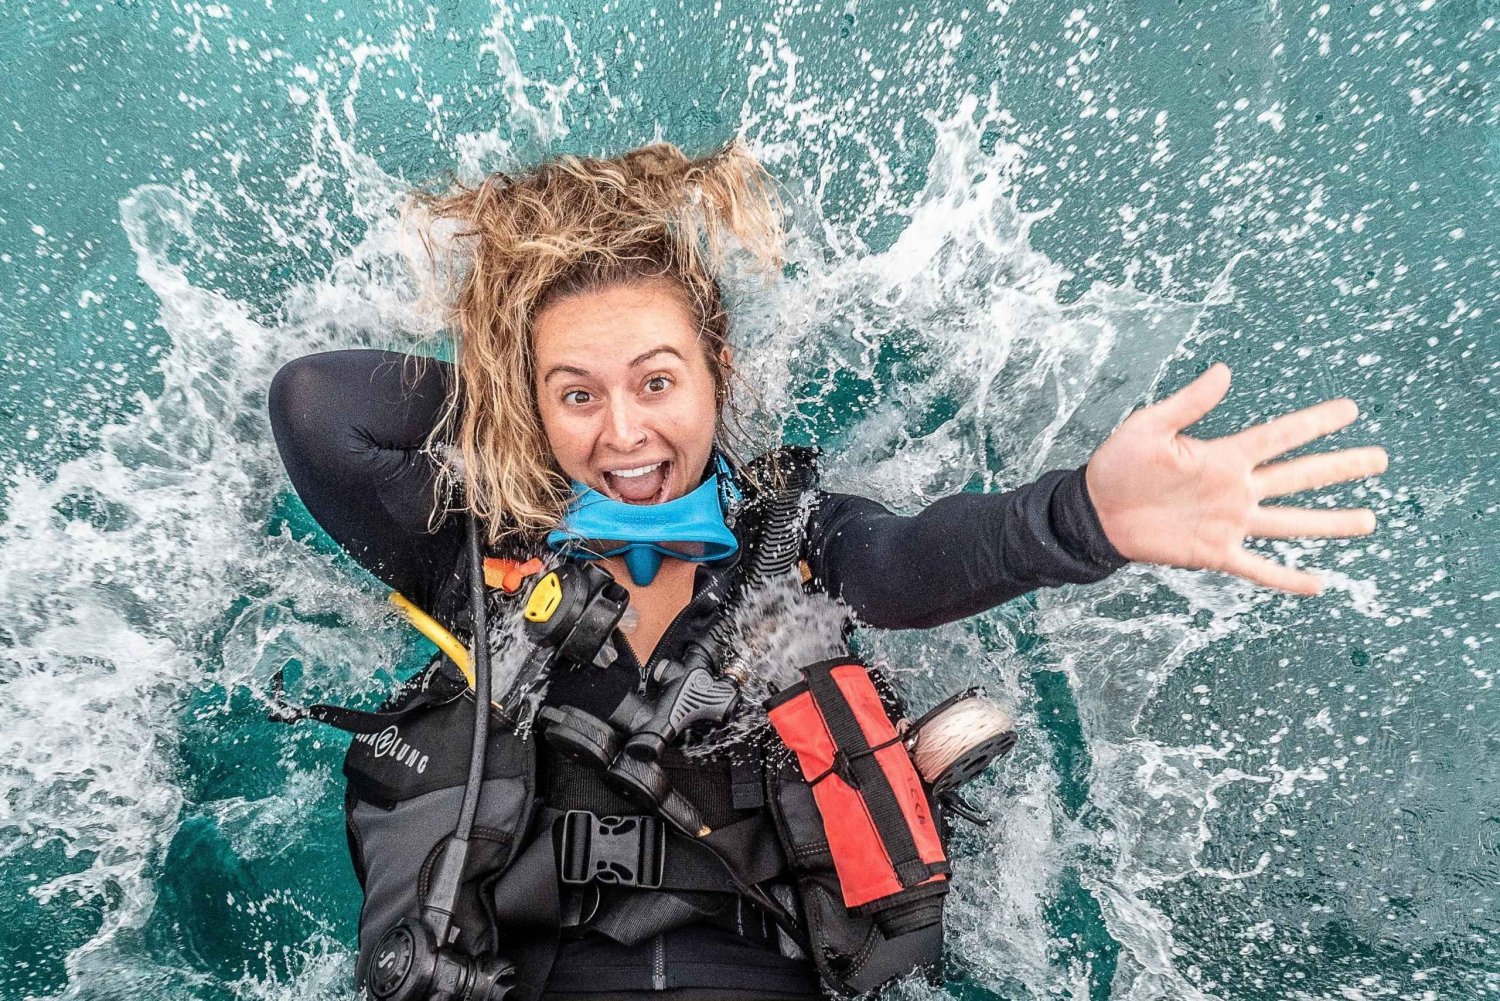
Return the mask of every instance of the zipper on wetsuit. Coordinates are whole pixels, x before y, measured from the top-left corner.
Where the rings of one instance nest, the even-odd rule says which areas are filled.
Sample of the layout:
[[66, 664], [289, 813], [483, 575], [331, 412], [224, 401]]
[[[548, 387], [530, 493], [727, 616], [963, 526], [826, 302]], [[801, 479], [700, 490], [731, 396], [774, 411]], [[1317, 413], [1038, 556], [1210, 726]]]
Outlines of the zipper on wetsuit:
[[617, 654], [616, 665], [632, 665], [642, 680], [637, 687], [638, 694], [644, 695], [644, 668], [628, 636], [621, 630], [617, 628], [612, 638]]
[[[709, 600], [718, 601], [722, 597], [718, 594], [722, 579], [717, 577], [703, 587], [679, 612], [668, 625], [651, 654], [643, 664], [637, 659], [640, 669], [637, 694], [642, 697], [646, 697], [651, 676], [664, 651], [671, 648], [668, 641], [675, 636], [684, 620], [701, 605], [707, 604]], [[633, 656], [635, 655], [634, 648], [630, 647]]]
[[666, 979], [666, 962], [664, 934], [659, 932], [655, 937], [653, 943], [654, 954], [653, 959], [653, 989], [660, 991], [665, 990], [667, 986]]

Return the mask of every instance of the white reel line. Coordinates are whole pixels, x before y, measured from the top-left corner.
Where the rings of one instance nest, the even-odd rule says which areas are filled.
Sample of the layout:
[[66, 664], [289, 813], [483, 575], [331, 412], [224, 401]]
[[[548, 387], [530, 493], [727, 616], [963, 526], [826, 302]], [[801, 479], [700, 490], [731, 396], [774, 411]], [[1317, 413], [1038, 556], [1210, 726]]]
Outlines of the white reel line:
[[992, 762], [1012, 750], [1017, 738], [1010, 715], [1001, 705], [985, 695], [982, 689], [976, 687], [957, 694], [945, 700], [905, 730], [903, 738], [919, 774], [939, 794], [978, 777]]

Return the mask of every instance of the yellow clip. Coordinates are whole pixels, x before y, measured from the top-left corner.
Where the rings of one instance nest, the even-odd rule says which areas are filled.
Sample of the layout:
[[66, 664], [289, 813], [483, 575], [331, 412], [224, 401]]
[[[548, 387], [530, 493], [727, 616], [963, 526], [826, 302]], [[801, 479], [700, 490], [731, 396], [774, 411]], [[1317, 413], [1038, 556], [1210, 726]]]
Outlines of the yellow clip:
[[560, 580], [555, 572], [550, 572], [538, 581], [529, 598], [523, 614], [525, 619], [532, 622], [547, 622], [561, 604], [562, 594]]

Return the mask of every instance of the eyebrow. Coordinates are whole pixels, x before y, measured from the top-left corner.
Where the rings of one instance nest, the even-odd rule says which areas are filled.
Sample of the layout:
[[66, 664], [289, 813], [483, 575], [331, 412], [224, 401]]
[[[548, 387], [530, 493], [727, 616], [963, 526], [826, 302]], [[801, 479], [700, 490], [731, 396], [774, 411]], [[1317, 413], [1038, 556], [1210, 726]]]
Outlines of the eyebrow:
[[638, 356], [631, 361], [630, 366], [633, 368], [643, 363], [656, 355], [663, 353], [667, 353], [676, 357], [680, 360], [683, 360], [681, 354], [675, 349], [669, 346], [665, 345], [652, 349]]
[[543, 382], [550, 381], [554, 376], [562, 374], [569, 374], [584, 378], [589, 377], [590, 373], [585, 370], [576, 367], [565, 365], [556, 365], [551, 368], [543, 378]]
[[[635, 368], [659, 354], [668, 353], [683, 361], [681, 354], [674, 348], [664, 345], [652, 349], [639, 355], [631, 361], [629, 367]], [[543, 379], [544, 383], [551, 380], [555, 375], [568, 374], [587, 379], [592, 374], [585, 370], [571, 365], [556, 365], [549, 369]]]

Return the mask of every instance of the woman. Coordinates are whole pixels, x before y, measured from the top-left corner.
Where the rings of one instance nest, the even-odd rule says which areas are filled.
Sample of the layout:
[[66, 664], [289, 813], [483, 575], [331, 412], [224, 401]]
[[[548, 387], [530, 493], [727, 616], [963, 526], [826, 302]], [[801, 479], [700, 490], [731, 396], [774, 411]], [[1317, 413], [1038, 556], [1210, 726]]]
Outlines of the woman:
[[[365, 567], [452, 629], [467, 632], [463, 510], [478, 516], [493, 552], [601, 565], [628, 594], [632, 612], [614, 638], [620, 657], [606, 670], [551, 670], [543, 701], [556, 717], [572, 708], [606, 720], [632, 697], [655, 697], [652, 671], [711, 628], [720, 601], [735, 588], [754, 518], [733, 519], [744, 497], [771, 496], [775, 479], [746, 467], [733, 448], [730, 327], [717, 279], [731, 238], [769, 271], [779, 267], [782, 234], [769, 178], [738, 146], [695, 161], [660, 143], [612, 159], [560, 158], [517, 178], [496, 174], [479, 186], [420, 202], [433, 221], [452, 223], [461, 264], [451, 326], [457, 335], [456, 366], [376, 351], [333, 352], [292, 361], [275, 378], [270, 403], [276, 439], [296, 490], [327, 532]], [[983, 611], [1040, 586], [1096, 582], [1131, 560], [1232, 573], [1292, 593], [1316, 594], [1318, 578], [1245, 551], [1246, 537], [1348, 537], [1373, 531], [1372, 512], [1265, 506], [1260, 501], [1379, 473], [1387, 460], [1377, 447], [1274, 460], [1353, 421], [1352, 401], [1329, 401], [1220, 440], [1197, 440], [1182, 433], [1224, 398], [1230, 372], [1217, 364], [1176, 394], [1129, 417], [1080, 470], [1052, 472], [1007, 494], [949, 496], [914, 517], [898, 517], [869, 499], [815, 490], [807, 503], [799, 554], [809, 586], [843, 602], [857, 621], [882, 628], [926, 628]], [[840, 943], [785, 873], [765, 874], [760, 897], [722, 873], [671, 889], [542, 880], [523, 890], [517, 872], [570, 851], [560, 818], [643, 814], [580, 764], [513, 736], [517, 807], [488, 859], [472, 867], [476, 905], [459, 948], [518, 956], [517, 997], [815, 998], [824, 983], [863, 991], [930, 958], [932, 937], [910, 956], [889, 947], [902, 936], [866, 923], [854, 944]], [[371, 950], [387, 924], [413, 914], [443, 822], [407, 839], [413, 860], [372, 862], [368, 837], [402, 805], [431, 794], [431, 783], [395, 789], [357, 781], [372, 754], [359, 741], [351, 751], [351, 844], [365, 892], [358, 976], [373, 985]], [[675, 788], [694, 790], [708, 826], [723, 829], [764, 815], [762, 781], [744, 782], [743, 764], [666, 758]], [[553, 902], [543, 917], [509, 913], [533, 891]], [[674, 831], [665, 854], [691, 852]], [[800, 952], [815, 931], [816, 967]], [[506, 786], [483, 795], [503, 803]], [[428, 804], [423, 818], [450, 815]]]

